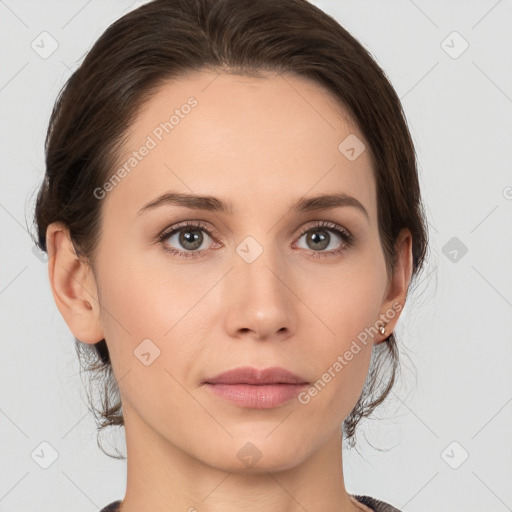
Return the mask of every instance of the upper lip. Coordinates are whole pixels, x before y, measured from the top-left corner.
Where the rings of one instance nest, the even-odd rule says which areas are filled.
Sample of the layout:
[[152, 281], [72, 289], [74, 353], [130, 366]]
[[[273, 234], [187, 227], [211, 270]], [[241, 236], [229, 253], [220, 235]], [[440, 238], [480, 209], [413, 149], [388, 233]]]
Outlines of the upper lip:
[[203, 382], [213, 384], [250, 384], [254, 385], [271, 384], [307, 384], [305, 379], [281, 367], [274, 367], [263, 369], [259, 369], [252, 367], [240, 367], [222, 373], [212, 378], [208, 378]]

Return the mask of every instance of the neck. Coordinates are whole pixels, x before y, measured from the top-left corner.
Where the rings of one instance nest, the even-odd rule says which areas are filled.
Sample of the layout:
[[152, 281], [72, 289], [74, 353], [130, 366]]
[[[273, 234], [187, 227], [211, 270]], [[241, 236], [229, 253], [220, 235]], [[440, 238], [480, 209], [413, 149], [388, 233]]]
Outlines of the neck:
[[[265, 465], [263, 456], [253, 467], [244, 467], [240, 464], [232, 470], [215, 467], [196, 456], [179, 448], [146, 425], [127, 404], [123, 404], [127, 449], [127, 483], [126, 494], [121, 506], [121, 512], [137, 512], [141, 510], [156, 512], [238, 512], [242, 510], [249, 512], [303, 512], [307, 510], [326, 510], [330, 512], [353, 512], [365, 510], [346, 492], [343, 479], [341, 429], [336, 429], [326, 443], [296, 465], [290, 466], [273, 463]], [[293, 441], [300, 444], [300, 440], [290, 440], [292, 453], [294, 449]]]

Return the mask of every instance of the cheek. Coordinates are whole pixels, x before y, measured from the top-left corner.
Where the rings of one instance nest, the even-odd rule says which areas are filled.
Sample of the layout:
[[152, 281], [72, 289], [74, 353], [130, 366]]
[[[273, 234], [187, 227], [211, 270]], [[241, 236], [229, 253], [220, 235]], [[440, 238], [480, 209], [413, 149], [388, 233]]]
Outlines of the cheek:
[[[156, 265], [149, 265], [136, 254], [122, 251], [124, 257], [117, 259], [115, 255], [107, 262], [119, 261], [119, 264], [104, 264], [101, 270], [101, 300], [104, 307], [103, 320], [104, 331], [111, 357], [113, 369], [123, 398], [144, 417], [157, 416], [166, 421], [180, 414], [185, 415], [199, 408], [182, 386], [200, 351], [200, 341], [205, 339], [208, 334], [200, 322], [205, 313], [205, 300], [198, 302], [212, 284], [198, 277], [194, 279], [177, 267], [174, 273]], [[197, 289], [201, 282], [203, 288]]]
[[[314, 346], [306, 347], [306, 357], [313, 361], [317, 361], [318, 395], [324, 395], [317, 403], [322, 402], [327, 414], [331, 411], [341, 412], [345, 415], [349, 413], [359, 396], [366, 378], [372, 353], [374, 338], [376, 334], [385, 282], [385, 269], [383, 260], [376, 258], [370, 250], [365, 253], [358, 254], [356, 263], [340, 267], [339, 271], [315, 275], [316, 279], [311, 282], [311, 276], [304, 280], [303, 290], [309, 286], [308, 305], [318, 318], [313, 319], [320, 335], [316, 336]], [[323, 392], [324, 386], [330, 390]], [[313, 281], [315, 286], [310, 286]]]
[[304, 274], [301, 280], [302, 295], [310, 311], [307, 315], [313, 314], [312, 320], [324, 337], [331, 340], [330, 346], [335, 339], [335, 345], [339, 350], [366, 329], [374, 326], [379, 317], [385, 282], [385, 270], [372, 256], [365, 258], [362, 253], [355, 263], [347, 263], [334, 270], [334, 268], [317, 270], [313, 273]]
[[[328, 294], [331, 300], [324, 303], [326, 307], [322, 318], [334, 333], [319, 337], [319, 343], [312, 348], [307, 348], [305, 358], [315, 362], [316, 380], [309, 388], [303, 398], [306, 409], [310, 407], [332, 429], [337, 428], [352, 410], [360, 395], [367, 376], [373, 348], [372, 327], [378, 318], [379, 308], [378, 294], [369, 282], [367, 272], [362, 279], [356, 272], [342, 280], [348, 288], [336, 288], [338, 292]], [[331, 284], [334, 288], [336, 283]]]
[[206, 339], [208, 327], [205, 317], [214, 294], [207, 295], [219, 278], [213, 270], [206, 274], [195, 271], [194, 265], [168, 265], [163, 257], [154, 258], [151, 262], [135, 251], [123, 250], [115, 253], [112, 244], [103, 251], [108, 256], [103, 259], [100, 276], [103, 325], [105, 334], [114, 365], [119, 367], [119, 376], [141, 365], [140, 354], [149, 352], [151, 358], [155, 358], [155, 365], [164, 367], [175, 373], [185, 374], [200, 347], [199, 341]]
[[[342, 394], [350, 400], [354, 392], [358, 395], [366, 376], [373, 346], [372, 332], [377, 333], [372, 328], [378, 318], [380, 304], [376, 290], [371, 281], [369, 272], [359, 274], [355, 272], [343, 280], [346, 287], [338, 295], [330, 307], [328, 320], [335, 334], [335, 342], [330, 344], [325, 352], [328, 356], [326, 363], [326, 370], [330, 368], [330, 374], [342, 375], [341, 379], [337, 377]], [[326, 374], [325, 379], [329, 379]]]

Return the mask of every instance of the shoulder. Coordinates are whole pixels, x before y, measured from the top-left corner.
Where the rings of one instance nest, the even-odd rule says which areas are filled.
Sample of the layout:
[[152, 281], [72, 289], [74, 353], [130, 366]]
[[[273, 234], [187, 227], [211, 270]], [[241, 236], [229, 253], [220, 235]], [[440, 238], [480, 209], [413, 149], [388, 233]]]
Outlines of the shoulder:
[[120, 500], [113, 502], [108, 505], [102, 509], [101, 510], [100, 512], [118, 512], [120, 504], [121, 504], [121, 500]]
[[358, 502], [363, 504], [370, 508], [374, 512], [403, 512], [388, 503], [382, 501], [372, 497], [364, 495], [352, 495]]

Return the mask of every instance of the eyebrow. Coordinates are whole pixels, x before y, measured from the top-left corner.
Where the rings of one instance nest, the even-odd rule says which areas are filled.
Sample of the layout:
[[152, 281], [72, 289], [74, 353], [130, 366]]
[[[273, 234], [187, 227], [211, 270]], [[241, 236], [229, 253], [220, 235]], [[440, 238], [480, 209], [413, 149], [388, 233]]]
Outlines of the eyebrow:
[[[227, 214], [233, 214], [233, 203], [212, 196], [173, 192], [166, 192], [145, 205], [137, 213], [138, 216], [165, 205], [172, 205]], [[354, 207], [363, 213], [369, 221], [369, 214], [361, 202], [354, 197], [344, 193], [337, 194], [326, 194], [300, 198], [290, 209], [290, 211], [297, 213], [340, 207]]]

